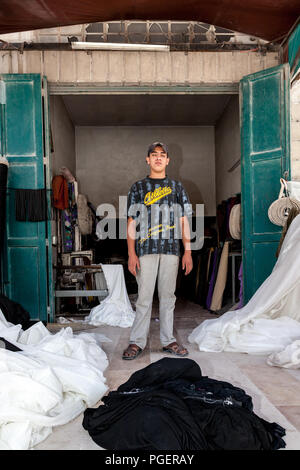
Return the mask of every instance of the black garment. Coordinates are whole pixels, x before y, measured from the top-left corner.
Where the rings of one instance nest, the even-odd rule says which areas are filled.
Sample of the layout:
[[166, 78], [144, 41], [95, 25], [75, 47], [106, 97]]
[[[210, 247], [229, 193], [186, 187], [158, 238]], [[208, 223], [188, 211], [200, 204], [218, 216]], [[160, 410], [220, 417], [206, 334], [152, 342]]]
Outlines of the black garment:
[[285, 447], [285, 443], [282, 438], [286, 431], [276, 423], [269, 423], [255, 415], [252, 409], [252, 399], [243, 390], [228, 383], [202, 376], [200, 368], [195, 361], [187, 359], [164, 358], [134, 373], [127, 382], [103, 398], [104, 405], [96, 409], [88, 408], [84, 414], [83, 426], [98, 445], [108, 450], [193, 450], [216, 449], [267, 450]]
[[4, 316], [8, 322], [15, 324], [21, 324], [24, 330], [31, 326], [30, 317], [29, 313], [18, 303], [11, 300], [5, 296], [0, 294], [0, 308]]
[[21, 351], [23, 350], [19, 348], [8, 341], [5, 338], [1, 337], [0, 338], [0, 348], [1, 348], [15, 352]]
[[47, 204], [46, 189], [15, 189], [15, 201], [16, 221], [28, 221], [35, 222], [44, 221], [48, 220], [47, 211]]

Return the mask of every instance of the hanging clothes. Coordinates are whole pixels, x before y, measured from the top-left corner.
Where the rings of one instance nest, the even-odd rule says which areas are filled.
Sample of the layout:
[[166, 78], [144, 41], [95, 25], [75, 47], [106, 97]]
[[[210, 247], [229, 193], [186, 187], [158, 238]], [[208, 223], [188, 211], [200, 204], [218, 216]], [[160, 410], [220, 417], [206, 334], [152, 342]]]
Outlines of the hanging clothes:
[[46, 189], [15, 189], [15, 203], [16, 221], [24, 221], [37, 222], [44, 221], [48, 220], [48, 213], [47, 202]]
[[163, 358], [132, 374], [128, 381], [101, 399], [105, 403], [97, 408], [88, 408], [84, 413], [83, 426], [98, 445], [108, 450], [203, 450], [273, 450], [285, 447], [283, 438], [285, 431], [278, 423], [270, 423], [259, 417], [253, 411], [252, 398], [245, 391], [229, 383], [202, 376], [200, 367], [195, 361], [188, 359]]
[[68, 185], [66, 179], [61, 175], [57, 175], [53, 177], [52, 182], [52, 184], [53, 206], [58, 209], [63, 210], [67, 209], [69, 205]]
[[67, 184], [68, 190], [68, 204], [67, 208], [62, 211], [62, 215], [61, 220], [63, 251], [65, 253], [76, 251], [75, 246], [75, 228], [77, 224], [77, 220], [78, 216], [77, 211], [77, 207], [75, 191], [75, 182]]

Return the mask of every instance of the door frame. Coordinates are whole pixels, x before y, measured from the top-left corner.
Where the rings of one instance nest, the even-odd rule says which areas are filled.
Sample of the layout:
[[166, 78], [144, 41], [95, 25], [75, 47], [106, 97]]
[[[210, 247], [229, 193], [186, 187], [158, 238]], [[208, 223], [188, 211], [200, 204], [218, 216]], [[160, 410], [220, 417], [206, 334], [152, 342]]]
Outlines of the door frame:
[[[146, 94], [155, 95], [186, 95], [195, 94], [199, 95], [216, 94], [222, 95], [226, 94], [233, 95], [238, 95], [240, 104], [241, 97], [240, 93], [239, 82], [235, 82], [225, 83], [221, 82], [212, 85], [210, 84], [193, 85], [189, 86], [173, 85], [147, 86], [102, 86], [86, 84], [64, 84], [48, 83], [48, 96], [75, 95], [129, 95], [142, 95]], [[49, 105], [48, 119], [50, 123], [50, 116], [51, 110]], [[52, 168], [49, 168], [49, 174], [52, 174]], [[54, 302], [54, 290], [52, 296], [52, 302]]]

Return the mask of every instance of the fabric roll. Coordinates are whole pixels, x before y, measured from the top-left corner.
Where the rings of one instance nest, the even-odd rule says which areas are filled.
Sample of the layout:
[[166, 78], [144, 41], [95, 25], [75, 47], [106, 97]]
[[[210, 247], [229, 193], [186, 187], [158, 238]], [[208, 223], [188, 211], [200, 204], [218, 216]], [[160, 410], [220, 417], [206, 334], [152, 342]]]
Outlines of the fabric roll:
[[203, 306], [206, 307], [206, 303], [209, 289], [209, 282], [212, 274], [213, 266], [214, 253], [216, 248], [212, 247], [211, 247], [209, 255], [208, 263], [207, 267], [206, 280], [204, 294], [203, 292], [204, 297], [203, 302]]
[[211, 248], [207, 249], [205, 249], [205, 252], [201, 261], [200, 267], [199, 278], [197, 276], [197, 283], [195, 297], [195, 302], [199, 304], [200, 305], [204, 305], [205, 303], [205, 295], [207, 283], [207, 270], [210, 254], [211, 256]]
[[206, 305], [207, 309], [210, 309], [213, 293], [218, 268], [219, 260], [219, 252], [220, 252], [219, 248], [215, 248], [214, 255], [212, 265], [212, 273], [209, 282], [209, 287], [206, 301]]
[[227, 279], [228, 265], [229, 242], [227, 240], [224, 244], [220, 260], [216, 281], [214, 289], [211, 303], [210, 310], [216, 311], [222, 309], [222, 303], [223, 295]]

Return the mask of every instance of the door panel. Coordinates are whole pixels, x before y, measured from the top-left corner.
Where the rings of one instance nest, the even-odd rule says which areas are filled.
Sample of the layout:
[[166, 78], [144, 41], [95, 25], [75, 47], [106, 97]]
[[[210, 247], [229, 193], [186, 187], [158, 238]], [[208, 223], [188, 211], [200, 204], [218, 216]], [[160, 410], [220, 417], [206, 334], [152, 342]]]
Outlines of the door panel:
[[1, 146], [3, 155], [7, 158], [9, 163], [8, 178], [6, 248], [4, 260], [4, 293], [11, 299], [21, 304], [30, 314], [31, 319], [38, 320], [47, 320], [47, 310], [48, 302], [47, 289], [46, 228], [46, 222], [20, 222], [15, 219], [15, 189], [40, 189], [45, 187], [44, 174], [44, 150], [42, 94], [42, 77], [38, 74], [3, 74], [0, 78], [5, 88], [5, 96], [4, 113], [2, 113], [2, 141]]
[[244, 285], [244, 302], [247, 303], [257, 289], [270, 274], [276, 261], [275, 255], [281, 234], [281, 227], [272, 224], [268, 218], [268, 209], [270, 205], [278, 196], [280, 185], [279, 181], [290, 168], [289, 123], [289, 64], [284, 64], [243, 77], [240, 83], [241, 113], [241, 130], [242, 212], [243, 281]]

